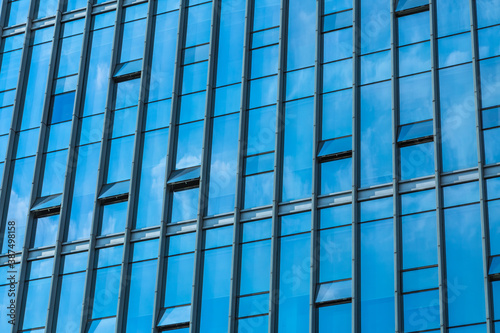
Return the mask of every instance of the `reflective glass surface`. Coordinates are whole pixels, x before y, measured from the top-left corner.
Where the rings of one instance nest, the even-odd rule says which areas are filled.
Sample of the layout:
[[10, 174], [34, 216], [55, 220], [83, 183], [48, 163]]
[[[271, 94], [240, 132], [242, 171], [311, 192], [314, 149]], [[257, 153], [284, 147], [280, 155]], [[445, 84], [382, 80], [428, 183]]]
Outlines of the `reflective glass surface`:
[[352, 245], [352, 230], [351, 226], [329, 229], [320, 231], [320, 246], [319, 279], [319, 283], [350, 278], [352, 277], [351, 267]]

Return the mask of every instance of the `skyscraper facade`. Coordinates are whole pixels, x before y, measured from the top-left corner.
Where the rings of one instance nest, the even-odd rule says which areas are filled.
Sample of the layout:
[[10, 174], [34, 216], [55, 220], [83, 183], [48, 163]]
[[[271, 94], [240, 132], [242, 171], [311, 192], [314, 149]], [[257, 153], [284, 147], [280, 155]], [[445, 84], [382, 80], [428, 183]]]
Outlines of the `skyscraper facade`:
[[255, 333], [388, 333], [393, 332], [500, 333], [500, 0], [0, 0], [0, 92], [0, 332]]

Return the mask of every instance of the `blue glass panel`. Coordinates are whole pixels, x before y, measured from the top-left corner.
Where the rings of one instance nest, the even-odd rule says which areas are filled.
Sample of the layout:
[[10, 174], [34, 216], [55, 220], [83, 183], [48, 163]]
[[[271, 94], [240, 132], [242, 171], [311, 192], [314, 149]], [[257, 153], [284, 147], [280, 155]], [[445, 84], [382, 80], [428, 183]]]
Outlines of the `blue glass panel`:
[[17, 49], [21, 49], [23, 46], [25, 35], [23, 34], [18, 34], [13, 36], [5, 37], [2, 41], [3, 45], [2, 46], [2, 52], [6, 52], [11, 51]]
[[50, 124], [71, 120], [72, 117], [75, 98], [75, 92], [71, 92], [53, 96], [51, 117]]
[[29, 280], [32, 280], [46, 277], [50, 277], [52, 274], [54, 260], [53, 258], [50, 258], [46, 259], [36, 260], [28, 262], [28, 271], [27, 276], [29, 276]]
[[279, 52], [279, 45], [273, 45], [267, 47], [256, 49], [251, 51], [251, 78], [257, 78], [274, 74], [276, 74], [278, 70]]
[[490, 260], [490, 264], [488, 272], [489, 275], [498, 274], [500, 273], [500, 257], [498, 256], [496, 257], [492, 257]]
[[15, 97], [16, 89], [0, 93], [0, 105], [4, 106], [13, 105]]
[[353, 32], [352, 28], [348, 28], [327, 33], [323, 34], [323, 62], [328, 62], [347, 58], [352, 57], [353, 51], [352, 41], [353, 39]]
[[[347, 226], [345, 227], [329, 229], [320, 231], [319, 281], [320, 283], [350, 278], [352, 277], [352, 230], [351, 226]], [[349, 282], [349, 290], [350, 288], [350, 280]]]
[[361, 84], [366, 84], [383, 80], [390, 79], [391, 75], [391, 67], [392, 63], [391, 58], [391, 51], [385, 51], [383, 52], [375, 53], [363, 56], [360, 58], [361, 68]]
[[344, 281], [322, 284], [319, 286], [315, 301], [317, 303], [328, 302], [328, 301], [351, 298], [352, 293], [351, 291], [352, 287], [352, 280], [347, 280]]
[[45, 154], [45, 165], [44, 169], [42, 190], [41, 191], [40, 196], [47, 196], [64, 192], [63, 191], [66, 171], [66, 167], [68, 151], [66, 150]]
[[309, 68], [290, 72], [286, 74], [286, 100], [291, 100], [314, 95], [314, 86], [315, 72], [314, 68]]
[[390, 26], [386, 24], [389, 18], [390, 8], [390, 2], [383, 0], [361, 0], [360, 7], [361, 22], [362, 26], [366, 27], [361, 35], [361, 53], [364, 54], [391, 48], [390, 47]]
[[267, 105], [275, 104], [277, 100], [277, 76], [272, 76], [264, 78], [250, 81], [250, 89], [249, 108], [254, 108]]
[[273, 185], [274, 173], [271, 172], [245, 177], [245, 183], [244, 206], [245, 209], [264, 206], [272, 204], [273, 198]]
[[449, 35], [470, 30], [470, 25], [469, 2], [466, 0], [441, 0], [436, 2], [437, 10], [436, 9], [437, 17], [437, 29], [438, 37]]
[[344, 60], [326, 64], [323, 65], [323, 93], [327, 92], [351, 87], [353, 83], [352, 66], [352, 59]]
[[157, 14], [169, 11], [174, 10], [179, 8], [179, 0], [158, 0], [157, 5]]
[[137, 5], [126, 7], [124, 10], [124, 17], [122, 21], [127, 22], [147, 17], [146, 16], [148, 7], [147, 3], [143, 3]]
[[252, 34], [252, 48], [256, 48], [264, 46], [273, 44], [277, 44], [279, 41], [279, 28], [274, 28], [272, 29], [266, 30], [258, 32]]
[[280, 0], [255, 0], [254, 5], [253, 31], [256, 31], [267, 28], [277, 26], [280, 24]]
[[233, 226], [226, 226], [224, 227], [212, 228], [205, 231], [205, 243], [204, 248], [207, 249], [225, 246], [228, 246], [232, 244], [233, 236]]
[[[8, 206], [7, 217], [5, 221], [15, 221], [15, 238], [16, 240], [14, 249], [10, 248], [11, 250], [20, 251], [22, 248], [25, 235], [26, 224], [26, 220], [29, 210], [32, 181], [35, 163], [35, 157], [13, 161], [13, 167], [12, 186], [10, 190], [10, 196]], [[4, 233], [4, 239], [2, 249], [2, 253], [7, 253], [8, 245], [8, 237], [9, 233]]]
[[451, 328], [447, 331], [450, 333], [486, 333], [487, 331], [486, 324], [480, 324], [478, 325], [467, 326], [463, 327]]
[[336, 333], [351, 333], [352, 311], [352, 306], [352, 303], [342, 304], [318, 308], [318, 333], [327, 333], [332, 331], [332, 328], [334, 328]]
[[62, 266], [63, 268], [62, 273], [65, 274], [77, 272], [81, 271], [85, 271], [87, 267], [88, 252], [84, 252], [74, 253], [62, 256]]
[[22, 54], [22, 49], [17, 51], [12, 51], [7, 53], [3, 53], [2, 58], [0, 70], [0, 91], [16, 88], [17, 84], [17, 78], [19, 74], [21, 58]]
[[175, 256], [167, 258], [167, 274], [165, 290], [164, 306], [167, 307], [191, 303], [192, 281], [194, 265], [194, 254], [187, 254], [185, 255]]
[[5, 160], [6, 156], [7, 149], [9, 136], [7, 135], [3, 135], [5, 136], [0, 136], [0, 161], [2, 161], [3, 162]]
[[42, 309], [47, 309], [49, 300], [50, 293], [51, 279], [47, 278], [28, 282], [26, 284], [27, 293], [22, 324], [22, 329], [26, 329], [45, 326], [47, 311]]
[[391, 217], [393, 216], [393, 197], [388, 197], [386, 198], [366, 201], [360, 202], [360, 222], [362, 222], [381, 219]]
[[[190, 318], [191, 310], [191, 306], [189, 305], [180, 307], [165, 309], [159, 321], [157, 326], [161, 327], [162, 326], [168, 326], [183, 323], [189, 322]], [[176, 330], [170, 332], [180, 332], [185, 332], [182, 330]]]
[[92, 213], [94, 204], [97, 176], [97, 167], [99, 159], [100, 149], [100, 144], [93, 144], [78, 148], [78, 158], [76, 166], [76, 174], [74, 184], [74, 188], [79, 190], [74, 190], [71, 206], [71, 213], [66, 241], [72, 241], [78, 239], [89, 237], [92, 219]]
[[157, 239], [150, 240], [132, 243], [132, 260], [133, 262], [157, 258], [158, 254], [159, 240]]
[[130, 179], [132, 166], [133, 150], [131, 149], [134, 145], [134, 136], [125, 137], [111, 140], [110, 144], [109, 161], [107, 176], [107, 183], [111, 183], [118, 182], [124, 180]]
[[210, 38], [210, 30], [212, 5], [211, 3], [207, 3], [199, 6], [195, 6], [188, 8], [187, 13], [187, 26], [185, 47], [188, 47], [205, 43], [208, 43]]
[[446, 67], [462, 63], [469, 62], [472, 58], [471, 38], [470, 33], [462, 34], [440, 39], [438, 39], [439, 61], [439, 67]]
[[201, 92], [182, 96], [180, 99], [180, 107], [179, 118], [178, 123], [183, 123], [203, 119], [205, 112], [206, 94], [205, 90]]
[[399, 80], [399, 121], [400, 125], [421, 121], [433, 118], [432, 111], [432, 86], [431, 73], [430, 72], [401, 78]]
[[392, 182], [392, 153], [391, 144], [392, 140], [391, 133], [391, 82], [381, 83], [362, 87], [360, 91], [361, 97], [361, 146], [360, 150], [361, 178], [361, 187], [366, 187], [379, 184]]
[[271, 233], [272, 219], [264, 219], [262, 220], [254, 221], [242, 224], [242, 237], [241, 242], [248, 242], [270, 238], [271, 238]]
[[488, 202], [488, 214], [490, 241], [490, 255], [500, 255], [500, 201], [492, 201]]
[[477, 166], [477, 154], [475, 113], [474, 98], [474, 91], [472, 73], [472, 66], [468, 64], [439, 71], [440, 91], [440, 104], [441, 110], [443, 171], [446, 172]]
[[56, 241], [57, 231], [58, 231], [59, 215], [54, 215], [50, 216], [35, 219], [36, 227], [35, 236], [33, 242], [32, 247], [36, 248], [44, 246], [54, 245]]
[[[13, 107], [5, 107], [0, 109], [0, 135], [6, 134], [9, 132], [11, 124], [11, 119], [13, 111]], [[0, 155], [1, 156], [3, 157], [3, 155]]]
[[400, 148], [400, 164], [401, 172], [400, 176], [402, 180], [412, 179], [422, 177], [433, 175], [435, 173], [434, 164], [434, 142], [428, 142], [421, 144], [408, 146]]
[[[114, 25], [115, 23], [116, 12], [114, 11], [110, 11], [94, 16], [93, 29], [95, 30], [100, 29], [106, 27], [110, 27]], [[97, 3], [103, 2], [107, 0], [93, 0]]]
[[422, 42], [424, 43], [415, 44], [402, 47], [399, 48], [399, 75], [404, 76], [416, 73], [427, 71], [431, 70], [431, 59], [430, 42]]
[[439, 285], [439, 274], [437, 266], [432, 268], [414, 270], [402, 273], [403, 287], [403, 292], [409, 292], [428, 289], [437, 288]]
[[83, 35], [82, 34], [71, 37], [65, 38], [61, 41], [58, 70], [57, 73], [57, 77], [62, 77], [78, 73], [80, 61], [80, 56], [82, 45]]
[[[36, 29], [30, 37], [30, 41], [32, 45], [41, 44], [41, 43], [50, 42], [53, 38], [53, 34], [54, 30], [53, 27], [46, 27], [48, 28], [44, 28], [37, 30]], [[53, 0], [49, 0], [47, 1], [51, 1]]]
[[326, 194], [335, 193], [343, 191], [347, 191], [352, 189], [352, 158], [343, 158], [345, 159], [340, 159], [321, 163], [321, 185], [320, 194]]
[[105, 235], [117, 233], [125, 231], [127, 211], [128, 202], [126, 200], [125, 202], [117, 203], [103, 206], [103, 210], [101, 223], [99, 233], [99, 235]]
[[286, 302], [279, 302], [278, 325], [278, 332], [301, 333], [307, 331], [309, 326], [309, 304], [310, 282], [310, 252], [311, 248], [310, 239], [310, 234], [299, 235], [281, 238], [280, 251], [281, 254], [280, 259], [279, 284], [280, 288], [280, 300], [286, 299]]
[[36, 18], [42, 18], [56, 15], [58, 0], [44, 0], [43, 3], [39, 3], [37, 7], [38, 7]]
[[477, 13], [478, 27], [484, 27], [486, 26], [500, 23], [500, 2], [497, 0], [476, 0], [477, 9]]
[[312, 151], [312, 141], [313, 137], [312, 132], [313, 127], [311, 114], [314, 107], [314, 102], [313, 98], [309, 98], [285, 104], [285, 121], [283, 169], [283, 186], [282, 201], [289, 201], [309, 197], [312, 191], [311, 185], [312, 179], [312, 165], [311, 161]]
[[26, 22], [26, 20], [28, 16], [30, 1], [28, 0], [20, 0], [18, 1], [10, 2], [8, 8], [7, 8], [9, 20], [8, 21], [7, 26], [11, 26], [19, 24]]
[[111, 246], [103, 248], [97, 250], [97, 261], [96, 266], [97, 268], [121, 264], [122, 260], [123, 252], [123, 245], [119, 245], [117, 246]]
[[182, 182], [188, 180], [192, 180], [200, 177], [200, 166], [196, 166], [194, 167], [178, 170], [173, 171], [170, 176], [168, 180], [168, 184], [172, 184]]
[[479, 193], [479, 182], [471, 182], [463, 184], [456, 185], [443, 187], [444, 207], [456, 206], [479, 201], [480, 194]]
[[117, 311], [117, 306], [119, 293], [121, 266], [116, 266], [97, 270], [95, 274], [95, 285], [93, 299], [92, 313], [91, 318], [99, 318], [111, 316], [115, 316]]
[[168, 100], [164, 100], [156, 102], [148, 103], [146, 109], [146, 117], [145, 130], [147, 131], [152, 130], [157, 128], [168, 127], [170, 123], [171, 103], [171, 99], [166, 99]]
[[409, 294], [403, 296], [404, 320], [404, 332], [410, 332], [426, 330], [437, 328], [439, 328], [440, 324], [439, 290], [433, 290], [424, 292]]
[[85, 0], [67, 0], [66, 3], [65, 11], [71, 11], [76, 9], [85, 7], [87, 5], [87, 1]]
[[[176, 48], [179, 13], [177, 10], [166, 14], [156, 16], [154, 33], [150, 82], [148, 94], [148, 100], [153, 101], [171, 97], [173, 86], [173, 76], [175, 65]], [[160, 11], [161, 0], [158, 4], [158, 11]]]
[[[444, 220], [445, 222], [445, 233], [447, 280], [448, 315], [449, 325], [454, 326], [469, 324], [483, 321], [485, 317], [484, 281], [482, 259], [482, 247], [480, 210], [478, 204], [445, 210]], [[473, 307], [469, 306], [474, 303]]]
[[311, 212], [305, 212], [303, 213], [294, 214], [283, 216], [281, 218], [281, 236], [289, 235], [297, 233], [309, 231], [311, 227]]
[[131, 264], [131, 269], [127, 311], [126, 332], [138, 332], [144, 330], [146, 330], [152, 326], [153, 309], [155, 292], [156, 268], [156, 260]]
[[195, 246], [196, 234], [194, 233], [186, 233], [178, 235], [169, 237], [169, 245], [168, 254], [173, 255], [182, 253], [191, 252], [195, 250]]
[[344, 205], [327, 208], [320, 210], [320, 225], [321, 229], [350, 224], [352, 223], [352, 207], [349, 203], [348, 205]]
[[438, 263], [437, 233], [436, 218], [436, 212], [431, 212], [407, 216], [401, 218], [402, 232], [402, 253], [403, 269], [407, 269], [426, 266], [434, 265]]
[[[399, 46], [415, 43], [431, 39], [430, 38], [430, 16], [428, 10], [423, 12], [404, 16], [398, 18], [398, 40]], [[413, 2], [412, 0], [408, 1], [404, 0], [399, 0], [397, 10], [401, 10], [400, 7], [405, 7], [405, 3]], [[428, 3], [428, 0], [415, 0], [419, 2], [424, 2]]]
[[482, 107], [485, 108], [496, 105], [500, 104], [500, 99], [495, 92], [496, 88], [500, 83], [500, 57], [480, 61], [481, 81], [481, 87]]
[[193, 92], [205, 90], [206, 86], [208, 63], [207, 61], [202, 62], [184, 66], [183, 71], [182, 94], [188, 94]]
[[434, 189], [430, 190], [409, 193], [401, 195], [401, 215], [409, 214], [431, 210], [435, 209], [436, 201], [436, 191]]
[[119, 195], [128, 193], [130, 188], [130, 181], [124, 181], [122, 182], [115, 183], [104, 185], [102, 188], [100, 194], [99, 193], [98, 199], [108, 198], [113, 197]]
[[342, 12], [330, 15], [324, 16], [323, 21], [323, 31], [335, 30], [338, 29], [350, 26], [352, 26], [353, 18], [353, 16], [352, 11], [345, 11], [343, 12]]
[[248, 112], [248, 123], [247, 144], [246, 151], [247, 155], [251, 155], [275, 150], [276, 113], [276, 106], [270, 106], [268, 107], [252, 110]]
[[218, 116], [239, 111], [240, 110], [241, 84], [237, 84], [215, 89], [214, 116]]
[[320, 143], [320, 147], [318, 157], [322, 157], [343, 152], [347, 152], [352, 150], [352, 137], [351, 136], [347, 137], [333, 140], [324, 141]]
[[90, 324], [89, 329], [88, 327], [87, 333], [102, 333], [111, 332], [115, 330], [116, 322], [116, 317], [112, 317], [110, 318], [95, 320], [93, 320]]
[[266, 294], [262, 294], [251, 296], [243, 297], [239, 298], [238, 309], [238, 316], [243, 317], [252, 316], [262, 314], [267, 314], [269, 310], [269, 295], [267, 292]]
[[61, 289], [59, 295], [59, 306], [56, 315], [57, 321], [56, 328], [56, 332], [73, 332], [78, 331], [81, 317], [81, 312], [83, 301], [85, 281], [85, 273], [80, 273], [78, 274], [72, 274], [60, 277]]
[[204, 255], [203, 272], [203, 282], [200, 321], [200, 331], [207, 333], [217, 333], [225, 331], [228, 325], [229, 303], [231, 268], [231, 263], [232, 247], [227, 248], [222, 248], [214, 250], [205, 251]]
[[288, 7], [288, 25], [287, 29], [288, 37], [288, 41], [287, 60], [286, 65], [288, 71], [314, 65], [315, 58], [316, 14], [316, 1], [312, 0], [289, 0]]
[[144, 145], [140, 178], [138, 199], [137, 214], [135, 228], [139, 228], [156, 225], [159, 225], [162, 219], [163, 191], [164, 187], [165, 175], [168, 136], [169, 132], [168, 128], [160, 130], [146, 133], [144, 136]]
[[482, 115], [483, 129], [487, 129], [487, 128], [500, 126], [500, 108], [491, 108], [493, 109], [482, 110]]
[[323, 140], [345, 136], [352, 134], [352, 89], [350, 89], [322, 95], [323, 102], [322, 115], [322, 138]]
[[[139, 20], [123, 24], [122, 39], [120, 58], [119, 62], [122, 63], [142, 58], [143, 54], [144, 44], [144, 38], [146, 27], [146, 20], [144, 19]], [[135, 6], [128, 8], [134, 8]]]
[[[63, 23], [61, 28], [63, 37], [66, 37], [78, 34], [82, 34], [85, 26], [85, 18], [74, 20]], [[86, 6], [86, 3], [84, 3], [84, 0], [69, 0], [65, 3], [79, 1], [83, 4], [81, 8]]]
[[140, 85], [140, 79], [134, 79], [129, 81], [119, 82], [116, 86], [115, 109], [119, 109], [136, 105], [138, 104]]
[[500, 178], [492, 178], [486, 180], [487, 187], [487, 191], [488, 195], [487, 196], [488, 200], [496, 199], [500, 198]]
[[71, 91], [76, 89], [78, 79], [78, 75], [74, 75], [62, 78], [55, 80], [55, 88], [53, 94], [58, 94]]
[[360, 240], [361, 248], [360, 252], [361, 268], [361, 327], [363, 332], [388, 332], [394, 330], [394, 275], [393, 220], [384, 220], [386, 221], [374, 222], [361, 225], [361, 235]]
[[172, 215], [169, 223], [175, 223], [183, 221], [195, 219], [197, 217], [198, 209], [198, 204], [199, 188], [195, 188], [182, 191], [177, 191], [173, 193], [172, 208]]
[[68, 148], [70, 139], [72, 123], [71, 121], [55, 124], [48, 126], [48, 130], [49, 134], [47, 148], [46, 147], [47, 152]]
[[138, 60], [137, 60], [124, 63], [117, 65], [117, 67], [113, 75], [115, 77], [117, 77], [137, 72], [140, 72], [142, 69], [142, 59]]
[[252, 157], [246, 158], [245, 163], [245, 175], [253, 174], [268, 171], [273, 171], [274, 167], [274, 153], [268, 153], [270, 154], [259, 155]]
[[493, 316], [495, 320], [496, 320], [500, 319], [500, 281], [494, 281], [493, 283], [492, 281], [492, 286], [493, 304], [494, 312]]

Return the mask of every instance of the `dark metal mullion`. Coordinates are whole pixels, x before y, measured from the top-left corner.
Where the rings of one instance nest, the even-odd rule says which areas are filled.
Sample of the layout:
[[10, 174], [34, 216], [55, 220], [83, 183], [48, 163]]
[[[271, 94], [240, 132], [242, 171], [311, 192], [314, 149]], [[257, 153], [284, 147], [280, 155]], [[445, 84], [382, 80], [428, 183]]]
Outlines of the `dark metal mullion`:
[[196, 236], [193, 279], [191, 320], [190, 333], [198, 333], [200, 329], [202, 287], [203, 267], [203, 258], [204, 254], [203, 245], [203, 228], [205, 211], [208, 195], [210, 168], [210, 159], [212, 132], [213, 96], [213, 89], [216, 77], [217, 53], [219, 36], [218, 35], [220, 15], [221, 0], [212, 0], [212, 7], [211, 25], [210, 36], [210, 48], [208, 60], [208, 66], [205, 110], [200, 172], [199, 195], [196, 228]]
[[182, 84], [181, 78], [182, 68], [182, 58], [187, 22], [186, 23], [187, 0], [180, 0], [179, 5], [179, 11], [176, 50], [175, 63], [173, 78], [173, 86], [170, 119], [168, 144], [163, 195], [164, 199], [162, 213], [162, 219], [160, 227], [160, 234], [156, 278], [152, 333], [158, 332], [156, 325], [160, 319], [161, 310], [164, 303], [165, 284], [166, 276], [166, 261], [165, 257], [168, 240], [166, 236], [167, 230], [167, 224], [169, 217], [171, 199], [172, 193], [167, 181], [170, 174], [175, 168], [175, 158], [177, 130], [177, 123], [180, 95]]
[[239, 123], [238, 154], [235, 196], [235, 204], [233, 234], [231, 278], [229, 313], [229, 327], [228, 332], [233, 333], [237, 332], [238, 313], [237, 310], [237, 296], [239, 296], [240, 282], [241, 275], [239, 274], [241, 265], [241, 248], [240, 243], [241, 227], [240, 218], [244, 197], [243, 193], [244, 189], [244, 173], [246, 145], [246, 140], [248, 121], [248, 79], [250, 72], [250, 62], [251, 34], [253, 23], [253, 0], [246, 0], [246, 9], [244, 31], [244, 36], [242, 70], [241, 93]]
[[438, 259], [440, 311], [440, 329], [441, 333], [447, 332], [448, 321], [447, 314], [447, 299], [446, 276], [446, 271], [444, 223], [443, 202], [442, 196], [441, 177], [442, 164], [441, 153], [441, 133], [439, 97], [438, 53], [437, 52], [437, 38], [436, 7], [435, 0], [429, 0], [430, 26], [431, 36], [430, 40], [431, 50], [432, 95], [433, 94], [434, 141], [435, 155], [434, 153], [435, 171], [436, 203], [436, 212], [438, 251], [439, 252]]
[[486, 313], [486, 319], [487, 333], [494, 333], [493, 303], [491, 287], [488, 271], [490, 251], [489, 226], [486, 187], [484, 175], [484, 167], [485, 163], [484, 150], [484, 140], [482, 128], [482, 105], [481, 90], [478, 37], [477, 34], [477, 14], [476, 1], [469, 0], [471, 15], [471, 29], [472, 57], [474, 81], [474, 86], [476, 113], [476, 133], [478, 157], [478, 169], [480, 196], [480, 213], [481, 217], [483, 266]]
[[286, 58], [287, 52], [288, 0], [281, 0], [280, 17], [279, 57], [279, 61], [277, 77], [278, 85], [277, 89], [276, 120], [275, 147], [274, 177], [273, 190], [272, 217], [271, 254], [270, 289], [270, 303], [268, 324], [269, 332], [277, 332], [278, 328], [278, 308], [280, 300], [279, 297], [280, 235], [279, 204], [281, 199], [282, 185], [282, 171], [283, 159], [281, 155], [283, 150], [283, 130], [285, 122], [284, 117], [285, 78]]
[[148, 2], [148, 9], [146, 19], [146, 26], [143, 55], [142, 60], [142, 71], [137, 110], [135, 135], [134, 142], [131, 173], [127, 211], [126, 224], [124, 238], [124, 247], [121, 268], [121, 272], [116, 323], [116, 333], [124, 332], [126, 328], [127, 309], [127, 305], [130, 282], [131, 263], [129, 263], [131, 255], [131, 230], [133, 229], [136, 212], [139, 182], [142, 163], [141, 164], [142, 150], [144, 141], [142, 132], [145, 115], [145, 102], [149, 88], [150, 70], [151, 55], [152, 51], [153, 25], [154, 20], [153, 16], [156, 5], [156, 1], [152, 0]]
[[84, 302], [82, 308], [82, 316], [80, 326], [80, 332], [84, 332], [92, 311], [94, 278], [94, 262], [96, 249], [95, 248], [97, 242], [96, 235], [97, 237], [100, 215], [101, 205], [98, 198], [100, 189], [102, 188], [107, 168], [108, 160], [109, 139], [111, 130], [111, 111], [113, 106], [115, 86], [113, 79], [113, 74], [119, 54], [118, 50], [120, 45], [122, 8], [123, 0], [118, 0], [116, 4], [116, 11], [112, 49], [112, 53], [110, 63], [110, 67], [108, 75], [108, 85], [106, 103], [104, 114], [104, 124], [101, 142], [101, 148], [98, 167], [97, 180], [92, 218], [91, 230], [88, 251], [87, 272], [84, 290]]

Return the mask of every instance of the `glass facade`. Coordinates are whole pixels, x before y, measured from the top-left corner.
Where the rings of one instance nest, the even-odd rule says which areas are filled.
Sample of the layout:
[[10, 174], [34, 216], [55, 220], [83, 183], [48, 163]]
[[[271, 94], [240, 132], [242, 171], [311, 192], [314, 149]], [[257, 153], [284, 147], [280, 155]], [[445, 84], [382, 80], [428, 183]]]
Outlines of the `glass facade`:
[[159, 333], [380, 333], [399, 332], [500, 333], [500, 0], [0, 0], [0, 332]]

